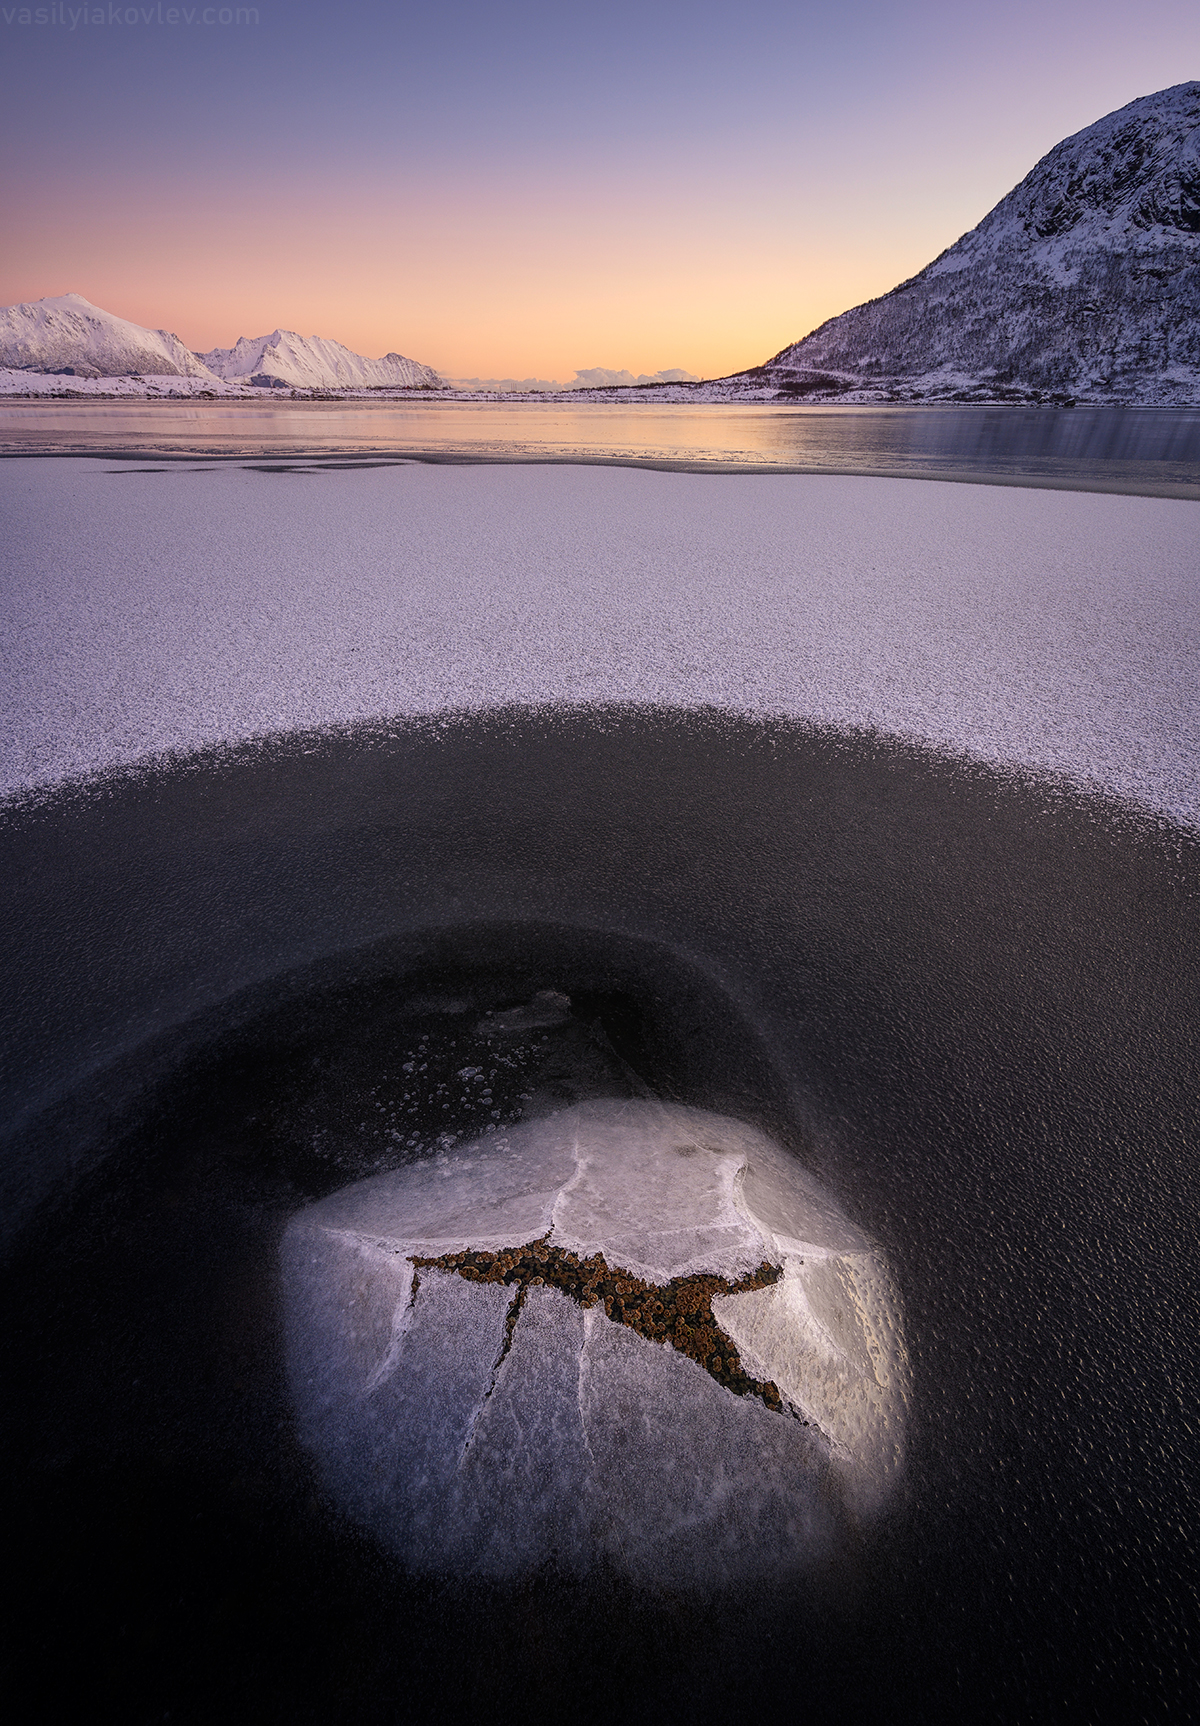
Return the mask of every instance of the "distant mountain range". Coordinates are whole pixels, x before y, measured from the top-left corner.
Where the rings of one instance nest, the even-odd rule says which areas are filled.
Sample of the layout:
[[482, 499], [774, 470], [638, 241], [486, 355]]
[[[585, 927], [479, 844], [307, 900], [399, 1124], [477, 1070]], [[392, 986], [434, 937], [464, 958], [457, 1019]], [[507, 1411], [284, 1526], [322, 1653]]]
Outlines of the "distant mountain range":
[[331, 389], [446, 387], [444, 381], [434, 369], [394, 352], [377, 359], [363, 358], [336, 341], [277, 329], [268, 336], [239, 339], [232, 349], [216, 349], [196, 356], [213, 374], [227, 382], [243, 382], [258, 387], [277, 387]]
[[434, 369], [393, 352], [376, 361], [358, 355], [335, 341], [278, 330], [259, 338], [240, 338], [233, 348], [196, 355], [174, 333], [146, 329], [94, 306], [78, 294], [71, 293], [0, 309], [0, 367], [75, 382], [128, 379], [188, 381], [188, 394], [212, 385], [212, 393], [229, 393], [228, 387], [336, 390], [380, 388], [447, 387]]
[[[563, 387], [552, 380], [476, 379], [446, 380], [431, 367], [394, 352], [377, 359], [365, 358], [336, 341], [280, 329], [256, 338], [241, 337], [233, 346], [194, 354], [173, 333], [148, 330], [96, 307], [78, 294], [71, 293], [0, 309], [0, 368], [54, 381], [56, 387], [89, 392], [112, 385], [149, 384], [159, 393], [174, 380], [189, 387], [165, 393], [236, 393], [267, 388], [327, 392], [424, 388], [473, 390], [482, 393], [563, 393]], [[579, 372], [565, 390], [670, 384], [695, 380], [694, 375], [678, 368], [647, 376], [598, 368]]]
[[915, 276], [881, 297], [837, 316], [740, 379], [798, 398], [1027, 400], [1037, 398], [1156, 403], [1200, 402], [1200, 82], [1192, 81], [1137, 100], [1060, 143], [971, 231]]

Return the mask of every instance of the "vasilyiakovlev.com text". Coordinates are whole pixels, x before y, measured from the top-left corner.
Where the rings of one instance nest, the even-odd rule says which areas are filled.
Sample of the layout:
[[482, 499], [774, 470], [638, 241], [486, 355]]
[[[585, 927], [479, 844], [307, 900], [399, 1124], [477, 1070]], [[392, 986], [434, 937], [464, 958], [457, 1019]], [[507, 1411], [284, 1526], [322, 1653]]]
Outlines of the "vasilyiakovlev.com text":
[[193, 26], [256, 27], [260, 21], [257, 7], [180, 7], [157, 5], [149, 7], [127, 7], [118, 5], [73, 7], [63, 3], [44, 7], [0, 8], [0, 15], [5, 25], [55, 27], [73, 31], [81, 27]]

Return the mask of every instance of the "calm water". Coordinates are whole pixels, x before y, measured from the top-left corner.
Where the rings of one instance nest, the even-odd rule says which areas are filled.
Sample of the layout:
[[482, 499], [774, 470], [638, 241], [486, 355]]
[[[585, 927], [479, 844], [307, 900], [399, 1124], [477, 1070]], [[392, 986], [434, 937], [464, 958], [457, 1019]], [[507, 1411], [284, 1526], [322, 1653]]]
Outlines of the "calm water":
[[982, 407], [822, 406], [402, 402], [342, 403], [183, 402], [12, 403], [0, 406], [0, 453], [93, 453], [109, 455], [300, 461], [425, 459], [439, 460], [594, 461], [700, 469], [836, 472], [969, 479], [1200, 498], [1200, 410]]

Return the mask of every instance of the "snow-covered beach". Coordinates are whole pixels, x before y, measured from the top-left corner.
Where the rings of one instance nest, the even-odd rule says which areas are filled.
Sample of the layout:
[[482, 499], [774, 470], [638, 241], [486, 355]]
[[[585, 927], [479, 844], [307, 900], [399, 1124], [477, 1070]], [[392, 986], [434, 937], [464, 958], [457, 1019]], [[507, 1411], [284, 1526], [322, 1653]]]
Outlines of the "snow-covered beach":
[[[870, 1610], [870, 1662], [824, 1571], [686, 1606], [612, 1579], [544, 1583], [551, 1660], [573, 1671], [590, 1648], [600, 1681], [673, 1640], [701, 1711], [717, 1645], [732, 1693], [782, 1695], [778, 1649], [819, 1681], [844, 1667], [900, 1694], [898, 1718], [925, 1719], [936, 1675], [970, 1658], [996, 1693], [1033, 1660], [1029, 1695], [1131, 1643], [1145, 1662], [1185, 1659], [1171, 1627], [1195, 1570], [1185, 1530], [1195, 1358], [1196, 855], [1200, 840], [1197, 503], [1189, 499], [833, 474], [684, 472], [548, 461], [133, 458], [18, 455], [0, 462], [5, 513], [4, 1004], [3, 1204], [16, 1264], [9, 1333], [23, 1415], [9, 1476], [26, 1484], [16, 1550], [29, 1570], [46, 1550], [71, 1554], [88, 1649], [176, 1600], [201, 1627], [233, 1575], [290, 1627], [263, 1670], [290, 1698], [306, 1647], [325, 1649], [330, 1610], [350, 1614], [386, 1664], [417, 1640], [436, 1679], [489, 1667], [522, 1685], [529, 1589], [431, 1593], [425, 1578], [365, 1568], [363, 1539], [318, 1498], [280, 1372], [278, 1240], [302, 1206], [416, 1159], [447, 1170], [444, 1141], [592, 1097], [660, 1093], [775, 1134], [887, 1257], [913, 1374], [903, 1476], [879, 1523], [831, 1538], [839, 1579]], [[678, 1405], [657, 1402], [667, 1440], [621, 1476], [628, 1494], [678, 1451]], [[521, 1044], [492, 1033], [549, 991], [562, 1008]], [[328, 1656], [338, 1697], [361, 1694], [355, 1643]], [[629, 1626], [628, 1661], [611, 1653], [610, 1621]], [[487, 1073], [476, 1120], [459, 1092]], [[182, 1644], [171, 1620], [162, 1641], [172, 1673]]]
[[11, 796], [168, 754], [313, 729], [523, 705], [634, 703], [774, 716], [898, 735], [994, 765], [1059, 774], [1185, 824], [1200, 824], [1200, 595], [1197, 505], [1188, 501], [842, 476], [704, 475], [571, 466], [395, 466], [367, 471], [264, 474], [233, 464], [172, 463], [154, 472], [101, 459], [26, 459], [0, 463], [5, 503], [5, 716], [0, 785]]

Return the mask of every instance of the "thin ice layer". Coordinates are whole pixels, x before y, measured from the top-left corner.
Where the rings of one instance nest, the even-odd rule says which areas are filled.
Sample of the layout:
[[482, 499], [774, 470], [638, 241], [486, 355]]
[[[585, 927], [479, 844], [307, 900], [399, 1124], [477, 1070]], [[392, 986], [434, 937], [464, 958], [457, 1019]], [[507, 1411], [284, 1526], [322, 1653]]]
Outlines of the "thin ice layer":
[[[844, 1509], [863, 1515], [882, 1503], [902, 1464], [907, 1379], [897, 1303], [880, 1255], [787, 1151], [747, 1124], [672, 1104], [594, 1101], [464, 1147], [453, 1155], [360, 1183], [298, 1213], [284, 1237], [284, 1284], [290, 1379], [302, 1434], [333, 1497], [415, 1567], [506, 1575], [549, 1562], [578, 1574], [603, 1561], [633, 1576], [699, 1587], [810, 1560], [828, 1547]], [[608, 1315], [597, 1294], [551, 1287], [553, 1255], [528, 1255], [521, 1277], [488, 1281], [474, 1256], [535, 1241], [664, 1287], [673, 1278], [702, 1274], [731, 1281], [770, 1262], [782, 1268], [779, 1282], [716, 1301], [724, 1363], [735, 1348], [754, 1377], [774, 1381], [782, 1399], [735, 1393], [710, 1364]]]
[[866, 1513], [880, 1507], [903, 1467], [905, 1451], [904, 1414], [907, 1401], [908, 1372], [895, 1287], [879, 1255], [869, 1252], [828, 1255], [810, 1253], [804, 1261], [791, 1264], [781, 1281], [769, 1288], [714, 1300], [714, 1314], [737, 1348], [746, 1371], [774, 1382], [785, 1401], [816, 1423], [829, 1439], [855, 1507]]
[[846, 476], [687, 474], [566, 466], [409, 466], [278, 480], [230, 465], [200, 477], [173, 463], [165, 473], [108, 475], [106, 461], [30, 460], [0, 462], [6, 529], [0, 635], [5, 662], [0, 792], [124, 766], [153, 752], [189, 750], [302, 728], [519, 704], [621, 702], [777, 715], [906, 735], [987, 761], [1057, 770], [1195, 824], [1200, 818], [1200, 587], [1195, 580], [1198, 507], [1191, 502]]

